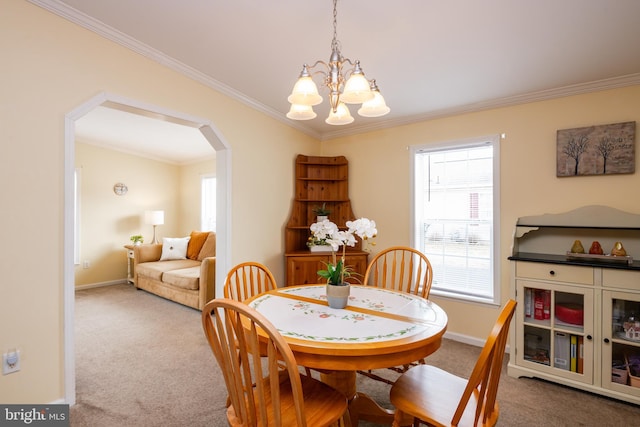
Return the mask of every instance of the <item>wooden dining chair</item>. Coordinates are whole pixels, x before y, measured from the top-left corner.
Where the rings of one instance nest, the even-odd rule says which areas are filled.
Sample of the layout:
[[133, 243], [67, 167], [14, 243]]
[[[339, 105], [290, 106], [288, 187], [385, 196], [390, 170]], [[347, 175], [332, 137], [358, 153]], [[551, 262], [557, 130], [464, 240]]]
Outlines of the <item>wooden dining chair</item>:
[[414, 418], [414, 425], [420, 422], [433, 426], [492, 426], [496, 424], [500, 412], [496, 398], [510, 322], [515, 311], [516, 301], [510, 299], [502, 310], [481, 352], [468, 381], [431, 365], [420, 365], [413, 367], [399, 377], [391, 389], [390, 400], [396, 409], [393, 426], [399, 426], [402, 419], [408, 416]]
[[[202, 321], [205, 334], [220, 368], [229, 394], [230, 404], [227, 409], [227, 418], [230, 426], [274, 426], [278, 427], [301, 426], [339, 426], [348, 418], [347, 399], [343, 394], [318, 380], [300, 373], [294, 356], [288, 344], [274, 326], [261, 314], [246, 304], [226, 298], [220, 298], [208, 301], [202, 312]], [[287, 367], [283, 370], [279, 361]]]
[[431, 264], [427, 257], [421, 252], [413, 248], [402, 246], [394, 246], [385, 249], [377, 254], [368, 265], [363, 280], [364, 285], [396, 290], [428, 298], [433, 279], [433, 272]]
[[[270, 270], [263, 264], [256, 262], [244, 262], [233, 267], [228, 273], [225, 281], [224, 290], [224, 297], [228, 298], [241, 302], [267, 291], [272, 290], [277, 288], [276, 280]], [[311, 369], [305, 367], [306, 374], [311, 376]]]
[[[426, 255], [416, 249], [404, 246], [395, 246], [384, 249], [376, 255], [369, 264], [365, 272], [363, 284], [369, 286], [376, 286], [382, 288], [395, 290], [420, 296], [424, 298], [428, 298], [433, 279], [433, 272], [431, 264]], [[370, 371], [357, 371], [362, 375], [378, 381], [393, 385], [393, 381], [376, 374]], [[401, 373], [406, 372], [409, 367], [419, 363], [424, 365], [425, 359], [410, 364], [387, 368], [393, 371]]]
[[239, 301], [243, 301], [247, 299], [273, 289], [277, 287], [276, 281], [270, 270], [262, 264], [255, 262], [244, 262], [235, 266], [228, 272], [224, 286], [224, 297]]

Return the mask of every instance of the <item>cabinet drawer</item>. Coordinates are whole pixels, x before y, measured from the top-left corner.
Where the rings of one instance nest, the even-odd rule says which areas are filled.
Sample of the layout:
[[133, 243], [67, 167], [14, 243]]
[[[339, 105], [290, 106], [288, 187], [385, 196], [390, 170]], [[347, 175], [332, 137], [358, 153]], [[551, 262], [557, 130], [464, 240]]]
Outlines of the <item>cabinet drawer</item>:
[[585, 267], [564, 265], [543, 263], [537, 263], [523, 262], [519, 261], [516, 265], [516, 276], [520, 277], [536, 279], [592, 285], [594, 285], [593, 268], [589, 267]]
[[603, 286], [606, 287], [619, 288], [635, 290], [640, 290], [640, 272], [634, 271], [611, 269], [603, 269]]

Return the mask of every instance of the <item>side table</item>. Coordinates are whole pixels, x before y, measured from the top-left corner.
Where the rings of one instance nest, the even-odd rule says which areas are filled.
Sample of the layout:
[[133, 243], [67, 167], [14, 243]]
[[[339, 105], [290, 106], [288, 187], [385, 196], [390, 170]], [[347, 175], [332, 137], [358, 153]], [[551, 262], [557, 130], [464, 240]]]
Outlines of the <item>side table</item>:
[[127, 251], [127, 283], [132, 284], [134, 284], [134, 245], [127, 244], [129, 245], [124, 245], [124, 246]]

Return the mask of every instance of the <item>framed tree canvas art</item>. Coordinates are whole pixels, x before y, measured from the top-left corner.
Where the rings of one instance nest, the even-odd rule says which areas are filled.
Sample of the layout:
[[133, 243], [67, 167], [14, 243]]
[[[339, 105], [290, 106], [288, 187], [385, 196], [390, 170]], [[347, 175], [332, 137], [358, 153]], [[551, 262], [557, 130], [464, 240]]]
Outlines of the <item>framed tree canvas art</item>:
[[557, 130], [557, 177], [592, 175], [621, 174], [635, 173], [635, 121], [561, 130]]

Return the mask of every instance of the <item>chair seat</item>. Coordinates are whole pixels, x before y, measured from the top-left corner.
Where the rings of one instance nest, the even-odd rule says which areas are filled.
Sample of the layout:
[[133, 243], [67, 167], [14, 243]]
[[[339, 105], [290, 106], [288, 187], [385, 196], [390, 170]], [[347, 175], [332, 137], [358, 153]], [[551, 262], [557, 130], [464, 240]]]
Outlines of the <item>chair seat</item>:
[[[336, 390], [318, 380], [312, 378], [305, 375], [301, 375], [302, 384], [304, 399], [304, 416], [306, 420], [307, 426], [328, 426], [334, 424], [340, 419], [347, 409], [347, 401], [344, 395]], [[281, 404], [283, 409], [282, 414], [282, 425], [287, 426], [296, 426], [295, 407], [288, 378], [283, 378], [280, 389]], [[232, 405], [227, 410], [227, 416], [231, 426], [243, 426], [236, 416]], [[269, 426], [275, 425], [273, 412], [269, 410], [268, 417]], [[266, 393], [265, 400], [272, 409], [270, 391]]]
[[[434, 366], [426, 365], [418, 365], [410, 369], [398, 379], [391, 389], [390, 396], [391, 403], [397, 407], [412, 408], [410, 412], [413, 416], [437, 426], [451, 426], [451, 417], [456, 410], [468, 381]], [[473, 426], [477, 402], [477, 394], [473, 394], [470, 399], [458, 426]], [[438, 388], [427, 386], [430, 384], [438, 384]], [[499, 415], [496, 406], [495, 419]]]
[[417, 426], [417, 420], [433, 426], [495, 426], [499, 415], [499, 407], [496, 399], [509, 326], [517, 304], [516, 300], [507, 300], [479, 356], [468, 380], [457, 376], [431, 365], [419, 365], [410, 369], [399, 377], [390, 390], [390, 400], [396, 409], [393, 426], [398, 427], [408, 417], [412, 418]]

